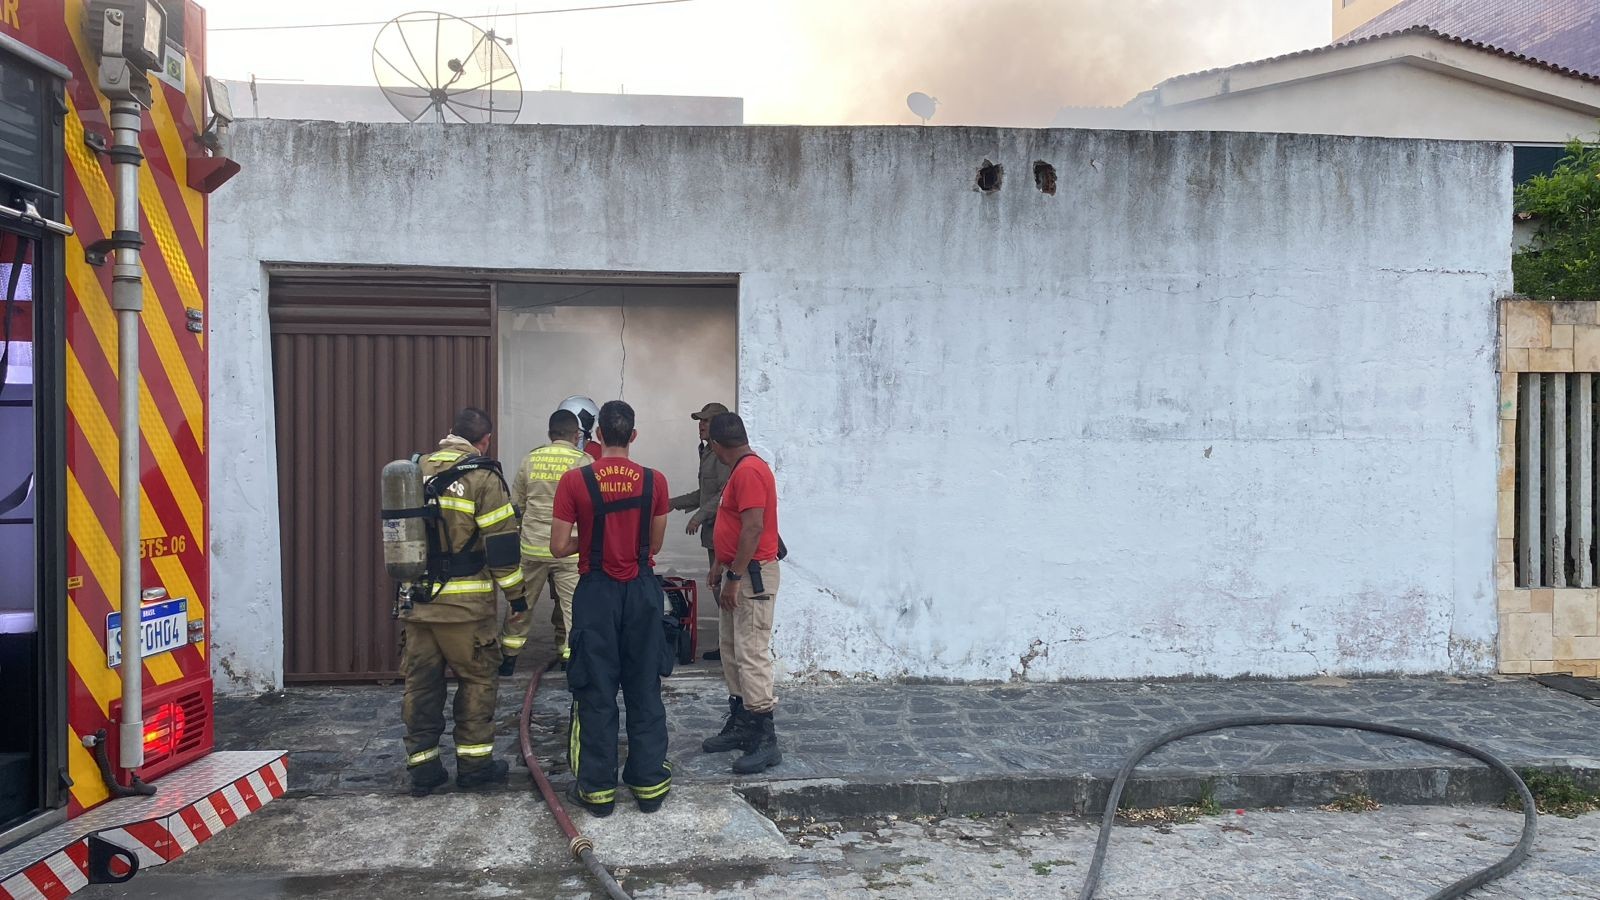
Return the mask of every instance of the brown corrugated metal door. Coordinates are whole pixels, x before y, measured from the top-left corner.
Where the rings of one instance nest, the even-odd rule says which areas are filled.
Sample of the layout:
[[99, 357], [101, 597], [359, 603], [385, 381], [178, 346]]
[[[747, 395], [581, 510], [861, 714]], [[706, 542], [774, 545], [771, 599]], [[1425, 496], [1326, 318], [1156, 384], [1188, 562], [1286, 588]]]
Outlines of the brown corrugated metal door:
[[275, 395], [285, 626], [285, 679], [293, 682], [397, 678], [397, 625], [391, 616], [393, 586], [383, 569], [378, 515], [380, 470], [388, 461], [433, 447], [464, 404], [495, 410], [496, 367], [493, 347], [491, 286], [486, 283], [403, 277], [284, 276], [272, 277], [269, 292]]

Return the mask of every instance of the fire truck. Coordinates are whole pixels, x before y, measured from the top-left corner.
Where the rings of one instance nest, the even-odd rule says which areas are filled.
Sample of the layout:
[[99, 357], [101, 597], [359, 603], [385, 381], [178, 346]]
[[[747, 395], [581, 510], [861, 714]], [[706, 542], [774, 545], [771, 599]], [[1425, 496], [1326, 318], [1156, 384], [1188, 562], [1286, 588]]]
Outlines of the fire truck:
[[190, 0], [0, 0], [0, 455], [0, 900], [66, 896], [89, 884], [125, 881], [141, 869], [169, 862], [284, 792], [286, 755], [273, 751], [215, 752], [209, 649], [207, 257], [207, 197], [239, 169], [225, 154], [230, 111], [221, 83], [206, 78], [205, 12]]

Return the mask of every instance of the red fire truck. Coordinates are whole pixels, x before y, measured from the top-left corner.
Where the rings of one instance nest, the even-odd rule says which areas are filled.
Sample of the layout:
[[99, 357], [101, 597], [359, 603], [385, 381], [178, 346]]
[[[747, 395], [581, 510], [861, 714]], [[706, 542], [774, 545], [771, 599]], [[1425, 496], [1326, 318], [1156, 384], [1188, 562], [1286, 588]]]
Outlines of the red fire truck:
[[205, 12], [190, 0], [0, 0], [0, 462], [0, 900], [65, 896], [88, 884], [126, 880], [140, 868], [166, 863], [284, 792], [286, 758], [279, 752], [213, 752], [208, 523], [207, 196], [238, 169], [225, 155], [229, 109], [220, 85], [205, 78]]

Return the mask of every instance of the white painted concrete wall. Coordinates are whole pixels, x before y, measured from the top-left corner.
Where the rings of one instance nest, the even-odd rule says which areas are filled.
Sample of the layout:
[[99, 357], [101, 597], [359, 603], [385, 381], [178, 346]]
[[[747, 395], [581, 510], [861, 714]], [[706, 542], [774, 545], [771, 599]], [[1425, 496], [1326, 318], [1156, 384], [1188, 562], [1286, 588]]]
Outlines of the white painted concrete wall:
[[[967, 129], [456, 128], [245, 122], [236, 131], [242, 174], [212, 198], [215, 586], [218, 674], [251, 688], [279, 679], [279, 565], [263, 264], [289, 262], [739, 273], [739, 407], [780, 468], [783, 530], [790, 547], [774, 642], [785, 672], [867, 678], [1038, 679], [1488, 670], [1492, 666], [1496, 447], [1495, 298], [1510, 288], [1510, 154], [1505, 146], [1300, 136]], [[986, 158], [1007, 166], [1001, 191], [977, 193], [972, 176]], [[1057, 167], [1059, 193], [1036, 191], [1029, 169], [1039, 159]]]

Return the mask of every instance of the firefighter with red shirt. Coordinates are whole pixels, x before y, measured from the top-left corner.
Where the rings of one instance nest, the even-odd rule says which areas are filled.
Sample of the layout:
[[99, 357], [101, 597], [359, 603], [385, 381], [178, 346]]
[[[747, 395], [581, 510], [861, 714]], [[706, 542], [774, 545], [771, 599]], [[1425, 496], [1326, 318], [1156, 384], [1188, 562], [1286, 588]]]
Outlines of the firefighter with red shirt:
[[600, 409], [597, 422], [603, 449], [599, 461], [565, 472], [557, 486], [549, 550], [556, 559], [579, 553], [580, 579], [573, 596], [568, 683], [572, 698], [568, 762], [576, 781], [570, 798], [597, 816], [608, 816], [614, 808], [617, 778], [618, 726], [617, 691], [621, 689], [627, 709], [628, 754], [622, 775], [642, 812], [654, 812], [663, 805], [672, 783], [666, 756], [668, 737], [660, 684], [675, 660], [675, 648], [668, 648], [662, 624], [663, 592], [653, 569], [653, 556], [661, 547], [670, 510], [667, 482], [662, 474], [631, 461], [628, 448], [636, 437], [634, 409], [623, 401], [610, 401]]
[[721, 663], [729, 694], [729, 713], [722, 732], [703, 741], [703, 751], [710, 753], [739, 749], [745, 753], [732, 764], [735, 774], [753, 774], [779, 764], [782, 759], [775, 732], [775, 700], [771, 638], [775, 600], [779, 585], [779, 559], [781, 555], [775, 478], [768, 464], [751, 450], [743, 420], [734, 412], [713, 416], [708, 431], [712, 450], [731, 471], [721, 497], [714, 528], [715, 561], [709, 580], [719, 588]]

